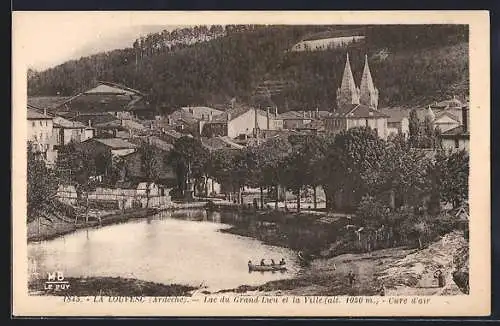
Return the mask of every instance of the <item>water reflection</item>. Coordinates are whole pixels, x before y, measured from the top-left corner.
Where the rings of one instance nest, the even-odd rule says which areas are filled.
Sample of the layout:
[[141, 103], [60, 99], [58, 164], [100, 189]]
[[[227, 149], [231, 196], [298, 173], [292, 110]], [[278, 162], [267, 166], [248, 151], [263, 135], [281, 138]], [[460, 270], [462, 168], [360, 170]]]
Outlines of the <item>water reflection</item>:
[[[203, 210], [184, 210], [172, 212], [164, 212], [150, 218], [133, 220], [126, 223], [80, 231], [52, 240], [39, 243], [30, 243], [28, 247], [29, 260], [37, 264], [38, 272], [50, 272], [61, 269], [66, 276], [121, 276], [168, 284], [173, 283], [197, 285], [204, 283], [210, 291], [237, 287], [242, 284], [257, 285], [272, 280], [293, 277], [297, 271], [294, 252], [285, 248], [266, 245], [254, 239], [218, 231], [234, 224], [248, 223], [248, 217], [229, 212], [207, 212]], [[247, 261], [259, 262], [263, 258], [278, 261], [283, 257], [287, 262], [288, 272], [248, 272]]]

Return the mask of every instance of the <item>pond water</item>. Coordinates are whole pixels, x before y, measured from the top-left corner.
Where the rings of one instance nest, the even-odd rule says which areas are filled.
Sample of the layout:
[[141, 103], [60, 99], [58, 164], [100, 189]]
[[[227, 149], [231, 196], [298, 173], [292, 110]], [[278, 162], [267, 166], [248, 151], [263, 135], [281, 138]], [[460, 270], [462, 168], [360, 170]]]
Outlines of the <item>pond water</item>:
[[[65, 277], [103, 276], [133, 278], [167, 284], [203, 285], [210, 291], [234, 288], [240, 285], [257, 285], [274, 280], [294, 277], [299, 269], [294, 252], [286, 248], [266, 245], [256, 239], [220, 232], [221, 229], [228, 228], [242, 218], [237, 213], [229, 212], [221, 213], [202, 210], [182, 210], [184, 211], [163, 212], [146, 219], [136, 219], [120, 224], [78, 231], [52, 240], [28, 244], [28, 253], [30, 266], [35, 266], [38, 273], [45, 276], [47, 272], [62, 271]], [[248, 272], [247, 260], [257, 263], [263, 258], [268, 262], [272, 258], [277, 262], [282, 258], [286, 259], [288, 271], [284, 272]]]

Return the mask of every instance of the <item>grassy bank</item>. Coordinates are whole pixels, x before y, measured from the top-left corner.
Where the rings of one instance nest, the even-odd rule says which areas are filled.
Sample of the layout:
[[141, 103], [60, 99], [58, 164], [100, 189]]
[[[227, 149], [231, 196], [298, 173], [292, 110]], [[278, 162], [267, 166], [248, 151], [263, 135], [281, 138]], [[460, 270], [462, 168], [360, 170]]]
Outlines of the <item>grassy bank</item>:
[[45, 280], [37, 280], [30, 283], [28, 287], [30, 292], [45, 295], [57, 295], [92, 296], [96, 295], [111, 296], [191, 296], [191, 291], [198, 289], [195, 287], [175, 284], [167, 285], [158, 283], [142, 281], [135, 279], [116, 277], [90, 277], [86, 278], [67, 278], [64, 280], [69, 282], [69, 289], [60, 291], [44, 291]]
[[158, 210], [150, 208], [150, 209], [141, 208], [139, 209], [134, 209], [128, 210], [123, 213], [113, 213], [101, 216], [101, 221], [93, 219], [86, 223], [84, 221], [76, 223], [70, 222], [57, 218], [40, 217], [27, 224], [27, 236], [28, 242], [50, 240], [75, 231], [79, 229], [115, 224], [125, 222], [133, 218], [139, 218], [148, 216], [154, 214]]
[[[457, 268], [463, 269], [463, 265], [456, 266], [457, 257], [468, 244], [461, 232], [452, 232], [422, 250], [403, 248], [393, 248], [374, 251], [370, 253], [352, 254], [344, 254], [331, 258], [315, 259], [310, 266], [302, 269], [296, 278], [269, 282], [259, 286], [251, 286], [243, 285], [237, 288], [224, 290], [218, 293], [243, 293], [257, 291], [271, 294], [294, 295], [379, 295], [382, 287], [386, 295], [459, 295], [466, 292], [454, 282], [454, 278]], [[436, 279], [432, 276], [437, 269], [442, 270], [447, 284], [443, 287], [438, 287]], [[349, 285], [347, 276], [350, 270], [356, 275], [356, 281], [353, 286]]]

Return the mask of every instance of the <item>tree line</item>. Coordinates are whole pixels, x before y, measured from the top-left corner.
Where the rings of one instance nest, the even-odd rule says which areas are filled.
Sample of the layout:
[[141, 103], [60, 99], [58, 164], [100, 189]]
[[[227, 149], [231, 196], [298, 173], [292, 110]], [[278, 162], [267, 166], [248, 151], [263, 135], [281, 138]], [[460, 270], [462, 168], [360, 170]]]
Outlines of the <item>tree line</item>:
[[[264, 206], [264, 191], [273, 199], [277, 208], [278, 202], [284, 200], [280, 193], [283, 189], [295, 194], [297, 211], [301, 212], [301, 199], [312, 190], [316, 209], [316, 188], [322, 187], [326, 195], [326, 211], [354, 213], [353, 223], [366, 229], [379, 230], [378, 238], [369, 239], [364, 248], [387, 246], [413, 239], [421, 246], [430, 236], [442, 229], [449, 233], [451, 225], [442, 225], [440, 216], [443, 203], [455, 208], [468, 203], [469, 154], [464, 151], [448, 152], [438, 147], [432, 150], [414, 147], [411, 140], [403, 137], [396, 137], [386, 141], [377, 137], [373, 130], [364, 127], [350, 129], [335, 135], [295, 134], [268, 139], [257, 145], [250, 145], [240, 150], [226, 148], [211, 150], [203, 146], [199, 138], [183, 137], [176, 141], [172, 150], [168, 153], [155, 151], [151, 145], [145, 143], [140, 147], [142, 175], [148, 183], [157, 182], [164, 162], [174, 168], [178, 180], [170, 194], [175, 197], [183, 195], [188, 181], [194, 183], [197, 196], [206, 196], [208, 179], [213, 179], [222, 185], [222, 192], [230, 199], [242, 204], [244, 187], [261, 188], [260, 208]], [[56, 170], [49, 169], [28, 147], [28, 222], [38, 215], [54, 198], [58, 184], [69, 182], [76, 185], [79, 198], [97, 186], [90, 176], [103, 173], [106, 177], [104, 182], [110, 186], [122, 179], [123, 163], [106, 155], [75, 150], [70, 143], [59, 155]]]
[[[96, 80], [106, 80], [119, 82], [149, 94], [150, 100], [159, 110], [167, 112], [179, 106], [192, 105], [212, 105], [224, 103], [235, 97], [242, 101], [254, 101], [253, 95], [257, 87], [267, 80], [283, 80], [291, 86], [272, 96], [272, 101], [283, 110], [308, 108], [312, 106], [330, 110], [335, 100], [335, 90], [339, 85], [345, 61], [345, 49], [318, 51], [286, 52], [306, 36], [335, 27], [319, 26], [302, 26], [234, 25], [230, 26], [202, 26], [152, 34], [136, 41], [132, 48], [112, 51], [70, 61], [42, 72], [29, 72], [28, 91], [29, 95], [71, 95], [88, 87]], [[388, 49], [389, 56], [385, 59], [371, 59], [370, 64], [376, 85], [381, 91], [381, 105], [405, 104], [419, 98], [440, 97], [451, 86], [468, 80], [468, 30], [463, 26], [430, 25], [416, 26], [394, 26], [388, 25], [365, 28], [366, 40], [348, 46], [355, 76], [359, 81], [365, 52], [371, 56], [382, 49]]]

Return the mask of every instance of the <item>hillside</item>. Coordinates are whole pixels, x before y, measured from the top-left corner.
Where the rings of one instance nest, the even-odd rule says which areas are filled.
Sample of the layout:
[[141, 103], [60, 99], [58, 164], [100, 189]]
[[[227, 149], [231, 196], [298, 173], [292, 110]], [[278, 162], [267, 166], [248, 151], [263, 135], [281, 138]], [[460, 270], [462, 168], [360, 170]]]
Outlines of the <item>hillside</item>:
[[[280, 112], [290, 109], [312, 109], [316, 107], [327, 110], [332, 108], [345, 62], [345, 53], [349, 51], [353, 71], [357, 84], [360, 78], [365, 53], [369, 55], [370, 65], [375, 83], [380, 92], [380, 106], [397, 105], [413, 105], [441, 99], [445, 96], [456, 95], [463, 98], [468, 92], [468, 29], [463, 26], [436, 25], [432, 26], [400, 26], [394, 25], [372, 26], [250, 26], [197, 26], [193, 28], [151, 34], [134, 42], [134, 47], [95, 55], [72, 61], [42, 72], [30, 72], [28, 95], [72, 95], [87, 87], [96, 79], [119, 82], [148, 93], [151, 101], [157, 105], [160, 110], [168, 112], [181, 105], [212, 105], [226, 103], [233, 98], [241, 102], [251, 102], [262, 105], [278, 105]], [[346, 37], [352, 35], [364, 35], [364, 39], [340, 48], [327, 49], [323, 51], [289, 51], [297, 42], [328, 37]]]

